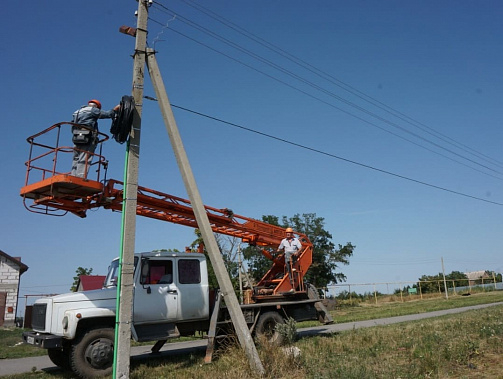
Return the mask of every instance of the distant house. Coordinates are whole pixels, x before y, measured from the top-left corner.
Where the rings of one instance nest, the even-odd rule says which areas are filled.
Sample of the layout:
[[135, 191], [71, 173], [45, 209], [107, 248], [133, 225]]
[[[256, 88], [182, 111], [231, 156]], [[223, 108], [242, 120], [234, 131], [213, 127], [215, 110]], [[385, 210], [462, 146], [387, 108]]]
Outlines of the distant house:
[[18, 302], [20, 276], [28, 270], [28, 266], [22, 263], [20, 257], [13, 257], [0, 250], [0, 326], [15, 326], [15, 318]]
[[490, 279], [492, 278], [487, 271], [475, 271], [473, 272], [469, 272], [465, 273], [469, 281], [469, 285], [481, 284], [481, 280], [483, 280], [487, 283], [486, 279]]
[[77, 287], [77, 291], [86, 291], [90, 290], [101, 289], [103, 286], [106, 276], [94, 275], [80, 275]]

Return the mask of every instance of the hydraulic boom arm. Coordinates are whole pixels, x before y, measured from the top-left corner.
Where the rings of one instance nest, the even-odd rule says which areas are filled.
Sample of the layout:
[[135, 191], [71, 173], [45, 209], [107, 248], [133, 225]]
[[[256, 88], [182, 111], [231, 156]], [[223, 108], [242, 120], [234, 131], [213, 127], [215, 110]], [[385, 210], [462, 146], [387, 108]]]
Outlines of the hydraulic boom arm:
[[[106, 170], [106, 160], [101, 155], [93, 154], [97, 169], [84, 178], [74, 177], [63, 171], [58, 171], [58, 160], [74, 152], [71, 146], [59, 146], [60, 128], [71, 123], [59, 123], [28, 139], [31, 146], [29, 159], [26, 163], [27, 168], [26, 181], [20, 193], [28, 210], [38, 213], [53, 215], [63, 215], [69, 212], [85, 218], [87, 210], [100, 207], [114, 211], [122, 211], [123, 195], [123, 182], [111, 179], [105, 182], [90, 177]], [[306, 293], [303, 279], [312, 262], [312, 245], [305, 234], [295, 233], [302, 244], [302, 249], [294, 265], [294, 289], [285, 272], [285, 263], [282, 255], [276, 256], [271, 252], [276, 250], [285, 235], [284, 228], [235, 214], [228, 208], [221, 209], [205, 206], [213, 232], [240, 238], [244, 242], [261, 248], [261, 253], [272, 261], [272, 267], [255, 287], [254, 299], [266, 301], [272, 297], [281, 296], [293, 288], [296, 293]], [[197, 223], [189, 200], [164, 193], [144, 187], [138, 187], [137, 208], [137, 215], [197, 228]], [[52, 147], [46, 144], [35, 142], [35, 138], [56, 129], [58, 136], [56, 146]], [[42, 149], [42, 154], [34, 156], [34, 149]], [[40, 174], [34, 179], [34, 173]], [[43, 167], [49, 162], [49, 167]]]

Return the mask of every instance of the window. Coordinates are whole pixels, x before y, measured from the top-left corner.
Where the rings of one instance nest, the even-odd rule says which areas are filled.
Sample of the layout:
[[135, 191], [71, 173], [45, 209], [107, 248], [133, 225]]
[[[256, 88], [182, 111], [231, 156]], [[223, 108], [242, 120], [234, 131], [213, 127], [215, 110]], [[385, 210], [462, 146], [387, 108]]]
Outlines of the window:
[[178, 271], [180, 284], [197, 284], [201, 282], [200, 265], [199, 260], [193, 259], [182, 259], [178, 261]]
[[[104, 287], [108, 287], [117, 286], [119, 271], [120, 264], [118, 259], [117, 259], [113, 261], [112, 262], [108, 269], [108, 273], [107, 276], [105, 280]], [[134, 258], [134, 269], [136, 272], [136, 266], [137, 268], [139, 258], [136, 255]]]
[[165, 261], [163, 260], [147, 260], [143, 262], [142, 273], [140, 284], [169, 284], [173, 282], [173, 262], [170, 260]]

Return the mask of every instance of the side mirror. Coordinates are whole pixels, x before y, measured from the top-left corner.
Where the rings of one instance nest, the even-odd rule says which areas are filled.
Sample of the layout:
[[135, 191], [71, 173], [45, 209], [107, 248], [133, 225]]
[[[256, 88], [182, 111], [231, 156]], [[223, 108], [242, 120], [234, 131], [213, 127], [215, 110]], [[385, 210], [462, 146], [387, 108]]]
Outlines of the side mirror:
[[148, 260], [144, 260], [142, 261], [141, 272], [141, 283], [146, 283], [149, 273], [149, 267]]

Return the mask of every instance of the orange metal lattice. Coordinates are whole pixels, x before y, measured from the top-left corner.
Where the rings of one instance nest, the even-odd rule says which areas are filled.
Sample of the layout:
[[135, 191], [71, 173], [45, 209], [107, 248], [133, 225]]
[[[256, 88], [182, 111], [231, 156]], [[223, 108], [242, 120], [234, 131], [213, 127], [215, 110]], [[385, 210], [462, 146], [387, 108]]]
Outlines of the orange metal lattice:
[[[116, 211], [122, 211], [123, 199], [123, 183], [116, 180], [100, 181], [101, 176], [106, 170], [107, 162], [101, 154], [95, 154], [93, 166], [97, 168], [90, 171], [89, 177], [79, 178], [58, 170], [58, 159], [68, 153], [73, 151], [73, 147], [59, 146], [60, 132], [61, 127], [73, 123], [59, 123], [28, 139], [31, 146], [29, 159], [26, 163], [27, 169], [26, 180], [21, 192], [26, 208], [34, 212], [53, 215], [63, 215], [70, 212], [80, 217], [85, 217], [87, 210], [99, 207]], [[283, 256], [275, 257], [271, 250], [275, 250], [286, 234], [283, 228], [237, 214], [226, 208], [221, 209], [205, 206], [213, 232], [240, 238], [251, 245], [260, 246], [262, 254], [272, 261], [272, 267], [258, 284], [267, 295], [262, 297], [263, 301], [272, 296], [280, 296], [292, 288], [285, 271]], [[137, 202], [137, 215], [197, 228], [197, 222], [189, 200], [164, 193], [144, 187], [138, 187]], [[294, 265], [295, 270], [295, 285], [297, 292], [305, 292], [303, 279], [312, 262], [312, 245], [305, 234], [296, 233], [303, 246], [302, 251]], [[45, 135], [57, 130], [57, 138], [55, 146], [35, 141]], [[38, 155], [34, 155], [35, 147], [44, 150]], [[109, 138], [102, 134], [100, 145]], [[38, 173], [39, 180], [33, 179], [34, 172]], [[42, 161], [49, 163], [49, 167], [43, 167]]]
[[[73, 156], [74, 147], [62, 144], [61, 139], [72, 137], [71, 126], [77, 126], [82, 129], [86, 127], [69, 122], [61, 122], [54, 125], [26, 139], [30, 145], [29, 159], [25, 164], [27, 168], [24, 186], [21, 189], [20, 194], [23, 198], [24, 206], [32, 212], [60, 216], [65, 214], [69, 211], [83, 218], [90, 202], [86, 199], [103, 191], [103, 184], [99, 181], [106, 176], [107, 162], [102, 155], [102, 143], [110, 138], [105, 134], [98, 131], [98, 153], [87, 153], [93, 156], [93, 161], [83, 179], [69, 175]], [[67, 130], [65, 134], [61, 133], [62, 128]]]

